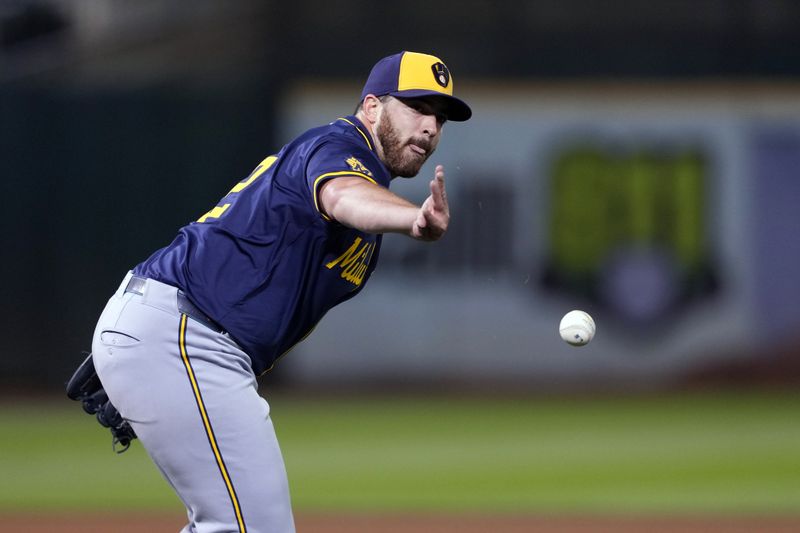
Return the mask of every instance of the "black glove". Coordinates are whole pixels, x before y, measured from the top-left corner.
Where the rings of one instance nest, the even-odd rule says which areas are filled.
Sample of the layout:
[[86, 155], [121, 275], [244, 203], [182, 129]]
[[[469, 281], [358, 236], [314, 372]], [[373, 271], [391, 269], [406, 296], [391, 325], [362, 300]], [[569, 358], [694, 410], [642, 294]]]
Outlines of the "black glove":
[[[67, 384], [66, 391], [69, 398], [76, 401], [80, 401], [85, 412], [89, 414], [94, 414], [101, 425], [110, 429], [112, 436], [112, 447], [118, 453], [122, 453], [128, 449], [132, 440], [136, 438], [136, 434], [128, 422], [124, 420], [117, 410], [109, 400], [97, 375], [92, 360], [92, 355], [88, 354], [86, 358], [74, 373]], [[122, 445], [121, 449], [117, 450], [117, 444]]]

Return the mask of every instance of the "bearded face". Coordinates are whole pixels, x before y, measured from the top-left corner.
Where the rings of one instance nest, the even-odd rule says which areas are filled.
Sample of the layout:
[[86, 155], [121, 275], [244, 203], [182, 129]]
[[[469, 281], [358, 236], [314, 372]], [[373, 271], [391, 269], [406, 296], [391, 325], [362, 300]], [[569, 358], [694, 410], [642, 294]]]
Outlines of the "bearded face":
[[383, 161], [389, 169], [392, 175], [403, 177], [413, 177], [417, 175], [422, 166], [434, 151], [436, 143], [430, 137], [409, 135], [403, 136], [397, 124], [393, 119], [391, 112], [384, 112], [375, 128], [375, 133], [383, 152]]

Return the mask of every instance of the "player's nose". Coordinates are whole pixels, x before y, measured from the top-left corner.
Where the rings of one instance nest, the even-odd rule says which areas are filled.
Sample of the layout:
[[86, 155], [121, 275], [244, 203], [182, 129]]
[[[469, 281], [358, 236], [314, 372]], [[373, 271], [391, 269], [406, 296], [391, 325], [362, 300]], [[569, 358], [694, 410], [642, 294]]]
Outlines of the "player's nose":
[[422, 129], [424, 134], [430, 137], [435, 137], [438, 133], [440, 129], [440, 125], [436, 115], [434, 114], [426, 114], [422, 116]]

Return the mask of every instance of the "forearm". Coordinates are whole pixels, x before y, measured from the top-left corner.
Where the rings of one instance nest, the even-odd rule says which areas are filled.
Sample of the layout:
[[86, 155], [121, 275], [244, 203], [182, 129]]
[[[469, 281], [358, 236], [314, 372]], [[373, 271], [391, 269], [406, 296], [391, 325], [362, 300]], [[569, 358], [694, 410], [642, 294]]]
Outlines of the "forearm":
[[331, 180], [323, 185], [320, 192], [321, 207], [328, 216], [341, 224], [369, 233], [396, 233], [409, 234], [419, 211], [419, 207], [385, 188], [356, 177], [344, 177]]

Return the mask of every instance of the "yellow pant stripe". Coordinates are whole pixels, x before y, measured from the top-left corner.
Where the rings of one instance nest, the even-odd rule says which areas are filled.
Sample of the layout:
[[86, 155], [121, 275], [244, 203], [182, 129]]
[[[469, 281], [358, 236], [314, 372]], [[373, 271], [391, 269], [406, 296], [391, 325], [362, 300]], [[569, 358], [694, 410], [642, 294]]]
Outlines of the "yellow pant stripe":
[[185, 339], [186, 333], [187, 315], [181, 314], [179, 343], [182, 360], [187, 372], [193, 391], [200, 415], [201, 415], [207, 436], [221, 474], [223, 478], [234, 509], [239, 529], [239, 533], [246, 533], [246, 528], [237, 496], [223, 459], [217, 444], [216, 440], [202, 397], [195, 375], [187, 354]]

